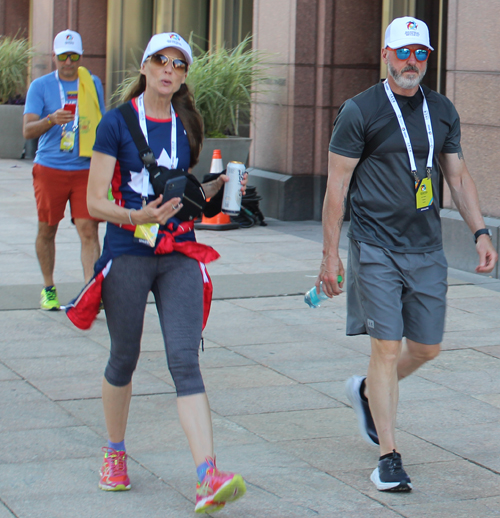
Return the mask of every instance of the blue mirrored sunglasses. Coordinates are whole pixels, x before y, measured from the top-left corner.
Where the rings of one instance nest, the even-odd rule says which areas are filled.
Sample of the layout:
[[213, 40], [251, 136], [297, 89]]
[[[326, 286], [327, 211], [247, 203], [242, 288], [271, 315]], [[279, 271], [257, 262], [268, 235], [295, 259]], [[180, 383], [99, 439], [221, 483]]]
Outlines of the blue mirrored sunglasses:
[[423, 62], [427, 60], [430, 54], [429, 49], [418, 49], [414, 50], [407, 48], [400, 48], [396, 49], [389, 49], [396, 52], [397, 59], [405, 61], [411, 57], [409, 56], [413, 53], [417, 61]]

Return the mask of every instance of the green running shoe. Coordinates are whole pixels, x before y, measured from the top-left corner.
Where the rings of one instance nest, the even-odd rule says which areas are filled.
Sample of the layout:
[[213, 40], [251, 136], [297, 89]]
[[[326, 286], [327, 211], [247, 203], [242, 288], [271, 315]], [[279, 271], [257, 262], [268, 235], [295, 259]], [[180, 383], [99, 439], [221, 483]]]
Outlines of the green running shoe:
[[41, 310], [54, 311], [58, 311], [60, 308], [60, 304], [57, 297], [57, 293], [56, 289], [53, 285], [51, 288], [44, 288], [41, 293], [40, 306]]

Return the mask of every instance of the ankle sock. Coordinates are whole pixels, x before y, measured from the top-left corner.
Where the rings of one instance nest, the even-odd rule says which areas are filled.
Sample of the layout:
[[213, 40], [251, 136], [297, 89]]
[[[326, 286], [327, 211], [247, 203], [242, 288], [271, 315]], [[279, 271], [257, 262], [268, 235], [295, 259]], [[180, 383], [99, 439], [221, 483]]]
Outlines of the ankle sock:
[[361, 383], [359, 391], [360, 392], [360, 396], [363, 401], [367, 402], [368, 400], [365, 395], [364, 393], [365, 389], [365, 383], [366, 379], [365, 377]]
[[197, 467], [197, 475], [200, 482], [202, 482], [205, 477], [206, 473], [210, 466], [207, 462], [204, 462]]
[[47, 286], [43, 288], [47, 291], [49, 291], [56, 286], [52, 285], [51, 286]]
[[126, 451], [125, 445], [125, 441], [124, 440], [118, 443], [114, 443], [109, 440], [108, 441], [108, 447], [113, 449], [117, 451]]

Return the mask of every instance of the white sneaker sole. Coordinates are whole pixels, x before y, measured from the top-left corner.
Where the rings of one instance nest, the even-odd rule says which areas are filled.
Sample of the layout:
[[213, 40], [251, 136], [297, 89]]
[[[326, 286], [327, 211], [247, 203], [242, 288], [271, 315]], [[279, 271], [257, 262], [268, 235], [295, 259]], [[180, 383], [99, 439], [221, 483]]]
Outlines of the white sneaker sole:
[[371, 480], [379, 491], [383, 491], [406, 492], [411, 491], [413, 487], [411, 483], [401, 482], [383, 482], [380, 480], [378, 467], [375, 468], [370, 477]]
[[362, 437], [368, 444], [378, 447], [379, 445], [373, 441], [366, 431], [366, 424], [365, 415], [361, 404], [359, 392], [360, 383], [358, 383], [358, 379], [364, 379], [360, 376], [352, 376], [346, 381], [345, 392], [347, 397], [351, 403], [352, 407], [355, 412], [357, 417], [359, 430]]

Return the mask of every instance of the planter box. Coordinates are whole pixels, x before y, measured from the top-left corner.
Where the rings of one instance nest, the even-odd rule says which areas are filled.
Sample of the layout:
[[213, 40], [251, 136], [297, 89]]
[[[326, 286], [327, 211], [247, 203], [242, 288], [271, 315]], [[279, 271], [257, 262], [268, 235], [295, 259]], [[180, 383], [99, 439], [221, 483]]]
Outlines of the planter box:
[[220, 149], [224, 168], [226, 167], [228, 162], [233, 161], [237, 161], [246, 164], [248, 159], [250, 146], [253, 139], [242, 137], [229, 137], [225, 138], [205, 138], [202, 150], [200, 154], [199, 162], [193, 169], [193, 173], [201, 182], [205, 174], [210, 174], [210, 169], [214, 149]]
[[22, 133], [23, 113], [24, 109], [24, 105], [0, 105], [0, 158], [21, 159], [25, 142]]

